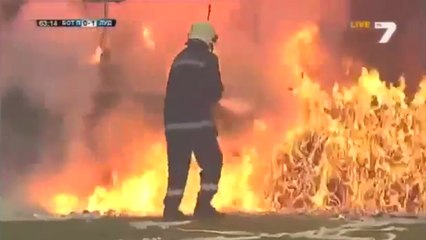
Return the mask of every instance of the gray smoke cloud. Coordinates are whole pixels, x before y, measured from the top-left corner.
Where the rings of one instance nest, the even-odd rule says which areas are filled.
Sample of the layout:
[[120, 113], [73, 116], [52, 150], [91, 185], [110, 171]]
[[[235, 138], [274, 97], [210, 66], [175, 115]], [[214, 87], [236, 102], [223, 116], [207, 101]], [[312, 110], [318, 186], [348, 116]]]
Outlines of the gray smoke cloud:
[[[18, 86], [25, 89], [31, 99], [56, 112], [60, 113], [72, 111], [87, 111], [87, 100], [91, 93], [98, 83], [96, 67], [88, 64], [97, 44], [96, 35], [91, 31], [77, 31], [70, 29], [45, 29], [36, 27], [34, 19], [62, 17], [74, 18], [83, 17], [78, 12], [66, 3], [42, 3], [38, 1], [30, 1], [24, 8], [19, 16], [9, 27], [2, 29], [2, 46], [6, 46], [2, 50], [1, 55], [2, 59], [1, 72], [2, 93], [10, 86]], [[55, 11], [45, 10], [46, 4], [50, 4], [48, 9]]]
[[[17, 163], [24, 165], [32, 162], [29, 173], [51, 171], [51, 166], [60, 166], [69, 159], [68, 155], [75, 156], [76, 147], [84, 153], [84, 117], [93, 109], [93, 98], [100, 86], [99, 70], [97, 65], [90, 64], [90, 59], [99, 43], [100, 30], [89, 29], [48, 29], [36, 28], [34, 20], [38, 18], [101, 18], [103, 9], [101, 5], [91, 3], [83, 4], [79, 1], [46, 1], [28, 0], [20, 9], [13, 7], [13, 14], [5, 20], [0, 20], [0, 94], [3, 102], [9, 99], [8, 116], [2, 116], [2, 162], [6, 162], [6, 168]], [[328, 44], [325, 48], [331, 52], [338, 52], [337, 44], [344, 27], [346, 4], [336, 4], [343, 1], [332, 0], [334, 8], [323, 7], [319, 0], [289, 1], [275, 0], [264, 1], [254, 0], [228, 1], [213, 1], [211, 20], [220, 34], [218, 49], [227, 98], [240, 98], [249, 103], [259, 116], [265, 113], [281, 114], [290, 120], [293, 111], [292, 97], [286, 88], [287, 84], [295, 80], [288, 67], [281, 62], [286, 55], [282, 48], [286, 40], [307, 21], [329, 26], [320, 28]], [[129, 0], [119, 4], [111, 4], [109, 16], [118, 20], [118, 26], [109, 32], [110, 40], [108, 45], [112, 53], [112, 62], [119, 67], [122, 91], [137, 95], [142, 92], [141, 108], [155, 105], [153, 115], [161, 115], [161, 103], [169, 65], [173, 57], [184, 45], [190, 24], [195, 21], [205, 20], [207, 12], [207, 0], [197, 3], [185, 1], [163, 2]], [[15, 114], [13, 106], [18, 101], [5, 97], [14, 94], [26, 99], [17, 109], [30, 114]], [[16, 126], [14, 115], [25, 127], [34, 125], [30, 136]], [[2, 176], [19, 175], [19, 171], [3, 168]], [[325, 63], [338, 63], [338, 53]], [[28, 154], [23, 155], [18, 153], [29, 149]], [[20, 89], [20, 93], [11, 92], [15, 88]], [[47, 162], [48, 164], [34, 165], [34, 163]], [[324, 71], [332, 72], [331, 68], [324, 68]], [[279, 124], [285, 125], [287, 120], [282, 120]], [[29, 106], [27, 110], [22, 109], [25, 104]], [[338, 17], [335, 12], [343, 12]], [[3, 115], [7, 111], [2, 107]]]
[[52, 18], [83, 18], [80, 9], [66, 2], [27, 1], [13, 17], [2, 18], [0, 32], [0, 71], [1, 127], [1, 183], [8, 182], [7, 187], [2, 183], [2, 189], [10, 197], [23, 192], [24, 181], [23, 177], [41, 167], [41, 163], [49, 161], [59, 167], [71, 143], [81, 138], [82, 132], [82, 117], [89, 112], [92, 104], [91, 98], [99, 83], [98, 71], [97, 66], [88, 64], [97, 44], [96, 32], [90, 31], [75, 31], [75, 29], [50, 29], [36, 28], [35, 19]]

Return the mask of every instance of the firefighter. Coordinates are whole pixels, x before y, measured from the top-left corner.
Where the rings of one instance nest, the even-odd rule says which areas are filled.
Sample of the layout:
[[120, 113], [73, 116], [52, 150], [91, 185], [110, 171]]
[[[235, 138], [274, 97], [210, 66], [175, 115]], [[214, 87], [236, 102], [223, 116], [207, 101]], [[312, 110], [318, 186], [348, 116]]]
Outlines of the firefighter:
[[170, 69], [166, 92], [164, 111], [164, 118], [168, 160], [168, 187], [164, 202], [164, 210], [163, 215], [166, 220], [186, 219], [186, 217], [179, 209], [186, 183], [192, 154], [193, 152], [201, 170], [200, 174], [201, 184], [194, 213], [195, 218], [205, 218], [223, 216], [210, 203], [218, 189], [218, 184], [221, 174], [223, 156], [217, 140], [218, 132], [213, 120], [213, 109], [222, 97], [223, 87], [220, 74], [218, 58], [212, 51], [218, 37], [214, 28], [209, 22], [201, 22], [192, 24], [188, 37], [186, 48], [176, 56]]

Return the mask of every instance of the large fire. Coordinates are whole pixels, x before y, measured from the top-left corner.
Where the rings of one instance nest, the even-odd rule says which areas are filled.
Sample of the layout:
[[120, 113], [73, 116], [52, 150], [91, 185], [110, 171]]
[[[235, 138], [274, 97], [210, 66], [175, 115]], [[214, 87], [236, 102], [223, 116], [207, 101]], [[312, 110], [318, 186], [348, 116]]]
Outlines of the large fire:
[[[331, 95], [326, 94], [306, 80], [306, 84], [298, 93], [306, 102], [305, 120], [301, 127], [287, 132], [285, 142], [281, 144], [274, 160], [272, 187], [270, 195], [276, 209], [291, 208], [318, 210], [327, 210], [374, 214], [381, 212], [395, 212], [424, 213], [426, 200], [424, 173], [426, 169], [424, 146], [426, 140], [424, 136], [426, 110], [425, 105], [426, 77], [420, 85], [420, 89], [410, 103], [404, 95], [404, 83], [402, 79], [399, 87], [387, 86], [380, 80], [377, 72], [364, 69], [357, 85], [350, 88], [341, 88], [336, 84]], [[313, 90], [319, 98], [312, 97]]]
[[[331, 93], [322, 91], [320, 85], [306, 75], [300, 76], [305, 68], [306, 56], [312, 60], [316, 56], [309, 56], [314, 50], [305, 52], [316, 32], [316, 27], [309, 26], [294, 35], [286, 44], [285, 55], [286, 64], [291, 65], [298, 80], [294, 85], [293, 92], [300, 101], [302, 118], [293, 129], [280, 133], [268, 126], [269, 118], [254, 120], [252, 130], [237, 139], [221, 139], [225, 157], [225, 162], [218, 193], [214, 200], [214, 205], [221, 210], [252, 212], [285, 210], [349, 212], [373, 214], [379, 212], [404, 212], [417, 213], [425, 211], [426, 195], [424, 186], [426, 166], [425, 157], [426, 131], [426, 79], [420, 84], [420, 89], [410, 103], [404, 95], [404, 81], [399, 87], [389, 86], [380, 80], [377, 72], [364, 70], [357, 85], [347, 88], [336, 85]], [[88, 182], [79, 175], [91, 169], [104, 169], [101, 163], [91, 164], [77, 160], [62, 173], [50, 178], [45, 177], [32, 185], [35, 200], [52, 213], [63, 214], [83, 210], [141, 215], [159, 215], [162, 211], [162, 199], [165, 193], [167, 180], [166, 151], [160, 134], [145, 134], [139, 137], [138, 132], [147, 132], [138, 122], [140, 118], [130, 117], [125, 116], [111, 121], [112, 126], [124, 126], [113, 128], [117, 133], [102, 135], [102, 139], [113, 144], [120, 141], [119, 151], [109, 153], [108, 158], [113, 159], [106, 174], [108, 181], [104, 184], [95, 184], [83, 194], [71, 186], [79, 186], [78, 182]], [[193, 210], [198, 189], [198, 168], [192, 164], [185, 196], [182, 205], [182, 210], [188, 214]], [[143, 37], [153, 49], [155, 45], [148, 29], [143, 29]], [[267, 139], [281, 134], [282, 142], [266, 146]]]

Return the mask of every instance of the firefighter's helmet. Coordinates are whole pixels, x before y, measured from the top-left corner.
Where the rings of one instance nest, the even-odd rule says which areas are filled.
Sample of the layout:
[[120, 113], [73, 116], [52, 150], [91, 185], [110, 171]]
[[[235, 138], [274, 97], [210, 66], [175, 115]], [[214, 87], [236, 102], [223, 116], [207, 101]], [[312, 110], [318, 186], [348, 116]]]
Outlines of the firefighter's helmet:
[[188, 39], [195, 39], [200, 40], [204, 42], [210, 46], [212, 46], [217, 42], [218, 38], [216, 31], [213, 26], [210, 22], [199, 22], [192, 24], [192, 25], [188, 35]]

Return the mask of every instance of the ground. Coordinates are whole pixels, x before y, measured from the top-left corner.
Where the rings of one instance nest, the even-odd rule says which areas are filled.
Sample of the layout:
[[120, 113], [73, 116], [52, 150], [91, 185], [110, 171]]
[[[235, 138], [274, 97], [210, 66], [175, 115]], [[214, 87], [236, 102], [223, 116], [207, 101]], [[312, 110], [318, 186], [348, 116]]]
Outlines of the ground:
[[166, 223], [154, 218], [108, 218], [92, 220], [84, 220], [80, 219], [55, 221], [16, 221], [0, 222], [0, 240], [7, 240], [143, 240], [203, 239], [232, 239], [236, 240], [255, 239], [296, 239], [305, 240], [309, 239], [332, 240], [390, 240], [394, 239], [409, 240], [421, 240], [426, 238], [426, 219], [412, 218], [394, 218], [390, 217], [372, 218], [360, 220], [334, 219], [329, 218], [295, 215], [264, 215], [260, 216], [246, 215], [231, 215], [219, 220], [180, 222]]

